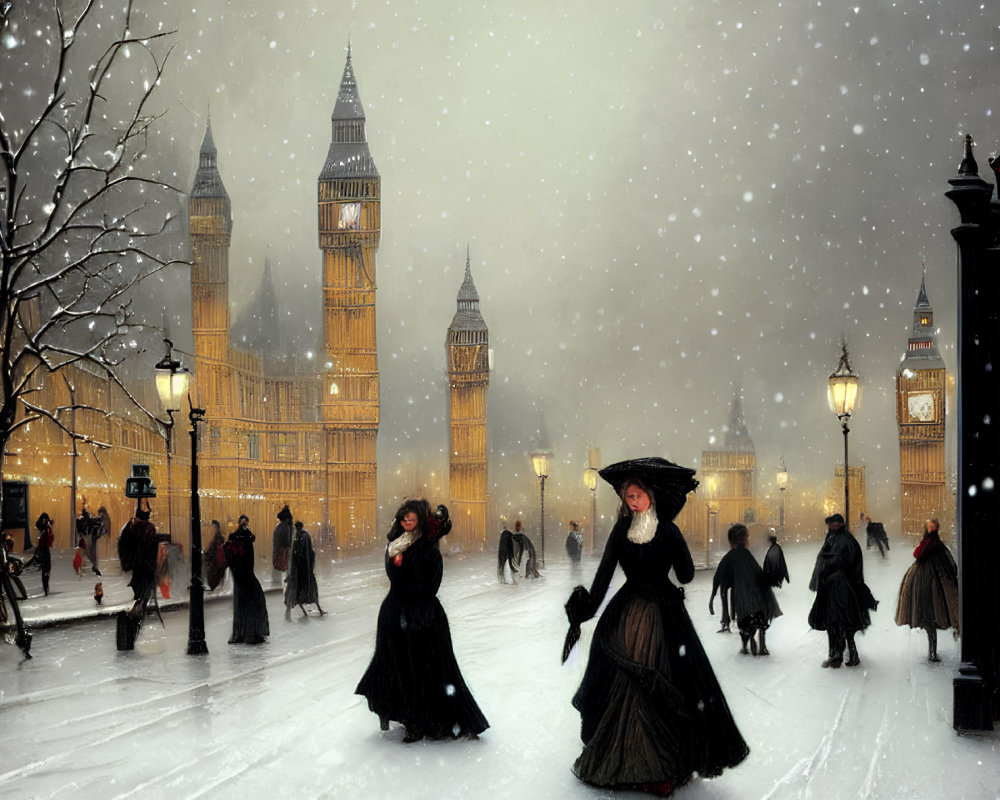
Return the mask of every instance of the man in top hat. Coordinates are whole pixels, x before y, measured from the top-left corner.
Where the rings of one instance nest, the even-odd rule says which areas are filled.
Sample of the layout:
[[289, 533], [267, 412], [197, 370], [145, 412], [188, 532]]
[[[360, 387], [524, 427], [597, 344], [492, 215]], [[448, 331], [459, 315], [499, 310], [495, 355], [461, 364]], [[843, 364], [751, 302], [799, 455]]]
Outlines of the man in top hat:
[[[871, 625], [869, 611], [876, 610], [877, 602], [864, 582], [862, 549], [846, 526], [842, 514], [836, 513], [826, 518], [828, 532], [817, 558], [810, 586], [817, 594], [808, 619], [811, 628], [826, 631], [828, 638], [828, 658], [821, 663], [824, 668], [838, 668], [844, 663], [850, 667], [860, 664], [854, 635]], [[848, 651], [848, 658], [845, 663], [843, 657], [845, 645]]]

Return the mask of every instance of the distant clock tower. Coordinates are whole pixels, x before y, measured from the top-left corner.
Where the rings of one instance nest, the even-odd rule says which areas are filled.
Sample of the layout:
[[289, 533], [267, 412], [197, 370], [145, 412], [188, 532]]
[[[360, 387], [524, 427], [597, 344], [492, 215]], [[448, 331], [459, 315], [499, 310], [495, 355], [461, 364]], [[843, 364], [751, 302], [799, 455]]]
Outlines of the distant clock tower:
[[318, 233], [323, 262], [324, 385], [321, 406], [325, 440], [326, 523], [338, 547], [358, 547], [376, 539], [376, 439], [379, 423], [379, 379], [376, 348], [376, 253], [380, 239], [380, 177], [366, 140], [365, 115], [359, 96], [349, 50], [332, 118], [332, 141], [318, 181]]
[[913, 325], [907, 348], [896, 375], [896, 412], [900, 451], [900, 484], [902, 532], [907, 535], [922, 536], [924, 520], [933, 517], [941, 519], [943, 533], [950, 522], [950, 504], [946, 485], [945, 462], [945, 414], [946, 372], [945, 365], [937, 349], [933, 313], [922, 278], [914, 311]]
[[486, 543], [488, 486], [487, 473], [487, 425], [486, 412], [490, 365], [488, 329], [479, 309], [479, 296], [472, 278], [468, 254], [464, 279], [457, 296], [457, 309], [447, 334], [446, 347], [449, 394], [449, 455], [450, 509], [453, 525], [452, 540], [475, 549], [481, 549]]

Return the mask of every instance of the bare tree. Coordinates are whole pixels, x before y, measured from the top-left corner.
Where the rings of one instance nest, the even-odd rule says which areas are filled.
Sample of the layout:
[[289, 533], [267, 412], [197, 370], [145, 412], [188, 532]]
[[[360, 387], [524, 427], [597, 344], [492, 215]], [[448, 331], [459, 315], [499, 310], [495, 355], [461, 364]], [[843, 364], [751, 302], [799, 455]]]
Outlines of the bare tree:
[[[0, 467], [13, 431], [34, 421], [47, 419], [74, 440], [90, 441], [70, 424], [76, 409], [108, 414], [108, 410], [89, 408], [73, 396], [68, 406], [51, 408], [38, 391], [55, 372], [67, 377], [76, 368], [98, 369], [151, 418], [122, 380], [121, 367], [135, 347], [137, 331], [142, 325], [133, 305], [139, 283], [175, 261], [165, 255], [164, 232], [171, 228], [179, 192], [159, 177], [147, 150], [151, 129], [159, 117], [150, 102], [169, 55], [172, 32], [137, 33], [134, 27], [155, 27], [129, 0], [109, 4], [106, 0], [56, 0], [28, 2], [0, 0]], [[27, 656], [31, 640], [17, 612], [19, 644]]]

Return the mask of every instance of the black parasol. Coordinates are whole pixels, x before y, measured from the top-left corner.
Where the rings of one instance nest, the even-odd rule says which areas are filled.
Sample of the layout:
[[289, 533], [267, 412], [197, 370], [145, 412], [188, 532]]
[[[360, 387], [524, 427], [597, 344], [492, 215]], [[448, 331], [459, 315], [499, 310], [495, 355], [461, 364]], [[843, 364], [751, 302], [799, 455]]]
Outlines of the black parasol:
[[628, 478], [639, 478], [652, 492], [657, 514], [660, 519], [673, 519], [684, 506], [688, 494], [696, 489], [699, 483], [694, 477], [696, 470], [680, 466], [660, 457], [646, 457], [618, 462], [600, 470], [598, 474], [620, 494], [621, 489]]

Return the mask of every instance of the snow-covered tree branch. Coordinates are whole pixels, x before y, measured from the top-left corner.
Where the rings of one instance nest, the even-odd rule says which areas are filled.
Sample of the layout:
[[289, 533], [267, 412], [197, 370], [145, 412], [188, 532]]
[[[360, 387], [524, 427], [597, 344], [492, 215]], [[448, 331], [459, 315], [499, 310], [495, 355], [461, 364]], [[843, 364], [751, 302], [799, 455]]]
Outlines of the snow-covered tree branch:
[[136, 347], [136, 335], [143, 322], [135, 314], [134, 300], [140, 283], [175, 262], [163, 240], [175, 227], [179, 191], [159, 178], [146, 152], [150, 133], [162, 113], [152, 110], [151, 100], [169, 58], [171, 32], [155, 29], [130, 0], [110, 4], [87, 0], [51, 0], [47, 3], [4, 2], [0, 2], [0, 454], [15, 428], [45, 416], [71, 436], [77, 435], [60, 421], [66, 415], [33, 397], [46, 376], [78, 364], [100, 371], [131, 398], [118, 369]]

